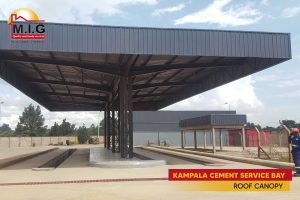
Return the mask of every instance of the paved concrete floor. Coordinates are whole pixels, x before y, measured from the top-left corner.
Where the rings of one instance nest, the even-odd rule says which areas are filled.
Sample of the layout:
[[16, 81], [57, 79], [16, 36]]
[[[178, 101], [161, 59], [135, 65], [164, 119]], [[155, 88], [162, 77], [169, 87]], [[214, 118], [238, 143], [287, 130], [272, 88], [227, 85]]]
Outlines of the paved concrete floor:
[[196, 163], [186, 160], [181, 159], [174, 157], [169, 156], [162, 154], [160, 154], [153, 152], [140, 149], [136, 149], [133, 151], [144, 156], [147, 156], [149, 158], [159, 160], [157, 159], [161, 159], [166, 160], [167, 164], [170, 165], [175, 165], [186, 164], [191, 165], [196, 164]]
[[[17, 200], [22, 199], [29, 200], [68, 199], [77, 200], [86, 199], [90, 200], [97, 199], [128, 199], [132, 200], [145, 199], [170, 199], [174, 200], [181, 199], [216, 199], [229, 200], [237, 198], [245, 200], [261, 199], [266, 198], [274, 200], [285, 200], [283, 199], [294, 200], [299, 199], [300, 193], [300, 178], [293, 178], [290, 192], [186, 192], [178, 191], [174, 182], [162, 181], [117, 182], [99, 183], [82, 183], [66, 184], [44, 185], [1, 186], [0, 187], [0, 200]], [[115, 169], [95, 168], [87, 166], [86, 150], [82, 149], [79, 152], [78, 150], [57, 169], [50, 171], [33, 171], [29, 169], [7, 170], [0, 170], [0, 183], [38, 181], [80, 180], [93, 179], [111, 179], [134, 178], [158, 178], [167, 177], [167, 172], [169, 168], [220, 168], [216, 166], [206, 166], [198, 164], [194, 164], [168, 165], [144, 168], [128, 169]], [[221, 168], [267, 168], [260, 166], [226, 161], [227, 164]]]

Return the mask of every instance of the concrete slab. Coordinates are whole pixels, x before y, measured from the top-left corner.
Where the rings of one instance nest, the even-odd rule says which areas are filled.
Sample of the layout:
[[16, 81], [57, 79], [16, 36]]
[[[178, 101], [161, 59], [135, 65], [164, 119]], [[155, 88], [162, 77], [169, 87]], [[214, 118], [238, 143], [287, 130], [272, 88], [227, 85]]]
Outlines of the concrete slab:
[[[103, 199], [112, 200], [119, 199], [138, 200], [142, 199], [149, 200], [154, 200], [167, 199], [174, 200], [191, 199], [196, 200], [200, 199], [221, 200], [241, 199], [246, 200], [261, 199], [284, 200], [298, 200], [300, 195], [300, 178], [293, 178], [291, 185], [291, 192], [186, 192], [177, 190], [175, 183], [164, 180], [154, 181], [120, 182], [107, 182], [85, 183], [63, 184], [40, 185], [0, 186], [1, 194], [0, 199], [19, 200], [40, 200], [38, 199], [49, 200], [61, 199], [64, 200]], [[101, 179], [119, 179], [142, 178], [166, 178], [168, 174], [168, 169], [172, 168], [211, 169], [224, 168], [228, 169], [249, 168], [269, 168], [267, 167], [230, 161], [226, 161], [226, 165], [221, 167], [190, 164], [174, 165], [167, 165], [143, 168], [120, 168], [116, 169], [112, 168], [100, 168], [87, 166], [83, 167], [68, 167], [57, 168], [51, 171], [33, 171], [30, 169], [6, 170], [0, 170], [0, 183], [48, 181], [96, 180]], [[76, 164], [76, 156], [74, 152], [73, 162], [71, 158], [73, 155], [68, 159]], [[85, 160], [80, 158], [78, 161], [79, 163]]]
[[137, 158], [126, 159], [122, 158], [121, 157], [119, 153], [113, 153], [109, 150], [106, 149], [102, 147], [99, 147], [90, 149], [89, 164], [91, 166], [105, 168], [136, 168], [145, 167], [156, 166], [165, 165], [167, 161], [161, 160], [141, 160]]
[[[174, 157], [173, 157], [166, 155], [153, 152], [144, 150], [142, 149], [136, 148], [135, 147], [134, 152], [139, 154], [150, 158], [156, 160], [165, 160], [168, 165], [181, 165], [188, 164], [192, 165], [197, 164], [194, 162], [193, 162], [181, 159]], [[198, 163], [198, 164], [202, 164], [200, 163]]]

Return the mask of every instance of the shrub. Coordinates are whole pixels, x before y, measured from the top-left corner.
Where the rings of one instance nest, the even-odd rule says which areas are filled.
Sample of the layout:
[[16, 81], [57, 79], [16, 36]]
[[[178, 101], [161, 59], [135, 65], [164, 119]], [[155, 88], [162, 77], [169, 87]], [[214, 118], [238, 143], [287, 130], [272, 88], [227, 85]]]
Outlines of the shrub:
[[88, 141], [90, 137], [87, 130], [85, 126], [81, 126], [83, 127], [79, 127], [78, 130], [78, 140], [79, 144], [84, 144]]

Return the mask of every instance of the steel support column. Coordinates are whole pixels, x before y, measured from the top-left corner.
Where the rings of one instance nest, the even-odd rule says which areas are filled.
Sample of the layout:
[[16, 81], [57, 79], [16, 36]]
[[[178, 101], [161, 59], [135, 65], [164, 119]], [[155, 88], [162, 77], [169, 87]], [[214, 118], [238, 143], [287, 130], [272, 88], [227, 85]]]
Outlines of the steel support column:
[[219, 134], [220, 142], [219, 140], [220, 148], [221, 152], [223, 149], [223, 145], [222, 141], [223, 143], [222, 138], [222, 129], [219, 129]]
[[197, 133], [195, 129], [194, 132], [194, 148], [197, 149]]
[[104, 116], [104, 125], [103, 129], [104, 133], [104, 146], [106, 149], [106, 139], [107, 135], [106, 137], [107, 133], [107, 129], [106, 118], [106, 109], [105, 107]]
[[183, 130], [181, 130], [181, 148], [183, 149], [184, 148], [183, 137]]
[[106, 123], [107, 127], [106, 131], [107, 129], [106, 138], [106, 148], [109, 149], [110, 149], [111, 145], [110, 147], [110, 137], [111, 129], [111, 125], [110, 120], [111, 122], [110, 111], [110, 103], [107, 103], [106, 110], [107, 110], [106, 113]]
[[132, 78], [130, 77], [128, 77], [128, 84], [127, 82], [128, 90], [128, 141], [129, 139], [128, 144], [129, 142], [128, 152], [129, 158], [133, 158], [133, 114], [132, 97]]
[[112, 130], [111, 129], [112, 137], [112, 152], [115, 153], [116, 151], [116, 133], [115, 120], [116, 122], [115, 117], [115, 111], [116, 110], [112, 109], [112, 120], [111, 124]]
[[213, 153], [216, 153], [216, 141], [215, 132], [215, 128], [212, 128], [212, 139], [213, 149]]
[[120, 152], [120, 136], [121, 138], [120, 134], [121, 136], [120, 131], [120, 109], [118, 105], [118, 126], [117, 131], [118, 129], [117, 134], [117, 143], [118, 145], [116, 150], [119, 154]]
[[120, 151], [122, 159], [127, 157], [126, 148], [126, 137], [125, 122], [125, 117], [124, 113], [125, 107], [124, 103], [125, 99], [125, 91], [126, 89], [125, 84], [124, 77], [120, 77], [119, 88], [119, 99], [120, 103], [119, 110], [120, 114], [119, 112], [120, 119], [119, 117], [120, 128], [119, 126], [120, 140]]
[[206, 140], [206, 131], [204, 129], [204, 148], [205, 150], [207, 145]]
[[126, 157], [132, 158], [133, 156], [133, 130], [132, 125], [133, 127], [132, 112], [132, 88], [131, 77], [127, 76], [120, 76], [119, 89], [120, 111], [120, 116], [119, 120], [120, 122], [120, 149], [121, 157], [124, 158], [128, 158]]

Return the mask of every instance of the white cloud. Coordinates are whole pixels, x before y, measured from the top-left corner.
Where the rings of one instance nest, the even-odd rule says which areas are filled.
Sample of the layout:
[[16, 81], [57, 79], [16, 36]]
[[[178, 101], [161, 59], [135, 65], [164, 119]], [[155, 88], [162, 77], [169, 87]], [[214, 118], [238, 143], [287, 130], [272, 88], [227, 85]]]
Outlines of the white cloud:
[[261, 0], [260, 4], [261, 3], [263, 5], [268, 5], [269, 4], [269, 0]]
[[297, 91], [294, 91], [282, 93], [275, 95], [275, 97], [280, 97], [286, 98], [290, 97], [288, 98], [300, 97], [300, 90], [295, 90]]
[[185, 4], [181, 3], [177, 5], [172, 7], [169, 7], [161, 9], [156, 9], [152, 14], [152, 16], [160, 16], [166, 13], [171, 13], [179, 11], [185, 8]]
[[[105, 16], [126, 15], [126, 12], [121, 9], [125, 6], [140, 5], [155, 5], [157, 2], [157, 0], [99, 0], [75, 0], [53, 0], [49, 1], [31, 0], [25, 0], [14, 3], [9, 0], [1, 0], [1, 9], [5, 16], [9, 16], [9, 13], [18, 8], [27, 7], [32, 9], [36, 11], [41, 19], [43, 19], [49, 22], [56, 22], [79, 23], [88, 23], [93, 24], [95, 15]], [[3, 16], [0, 16], [3, 20]]]
[[[4, 104], [1, 105], [1, 115], [0, 124], [5, 123], [9, 124], [11, 128], [15, 128], [19, 120], [19, 117], [22, 113], [25, 107], [31, 103], [36, 106], [38, 105], [37, 103], [22, 93], [5, 82], [0, 78], [0, 86], [1, 90], [0, 97], [0, 101], [4, 101]], [[45, 119], [45, 125], [52, 126], [56, 122], [61, 122], [65, 117], [69, 122], [74, 123], [78, 126], [81, 126], [84, 122], [86, 126], [90, 126], [92, 124], [97, 124], [103, 117], [103, 112], [100, 113], [101, 115], [99, 116], [99, 112], [50, 112], [41, 106], [42, 113]]]
[[197, 95], [193, 97], [182, 101], [167, 107], [163, 110], [228, 110], [228, 105], [225, 104], [225, 101], [229, 103], [232, 110], [237, 110], [238, 113], [247, 114], [249, 121], [257, 121], [258, 118], [261, 117], [264, 111], [264, 106], [262, 102], [258, 98], [255, 93], [253, 84], [254, 82], [250, 76], [244, 78], [227, 84], [206, 92], [202, 94]]
[[289, 18], [297, 16], [300, 14], [300, 6], [296, 7], [289, 7], [285, 8], [282, 12], [282, 16], [285, 18]]
[[279, 79], [280, 78], [279, 75], [275, 74], [268, 74], [266, 75], [258, 75], [254, 76], [254, 80], [258, 82], [266, 82], [275, 81]]
[[300, 80], [298, 79], [291, 79], [287, 80], [284, 80], [278, 81], [275, 83], [274, 84], [276, 87], [281, 88], [285, 88], [298, 87], [300, 84]]
[[252, 4], [246, 3], [248, 4], [242, 4], [234, 6], [226, 7], [232, 0], [215, 0], [207, 7], [197, 12], [189, 14], [179, 19], [175, 20], [175, 25], [185, 24], [190, 23], [201, 23], [218, 24], [221, 26], [236, 26], [252, 24], [258, 22], [263, 16], [261, 12], [253, 7]]

